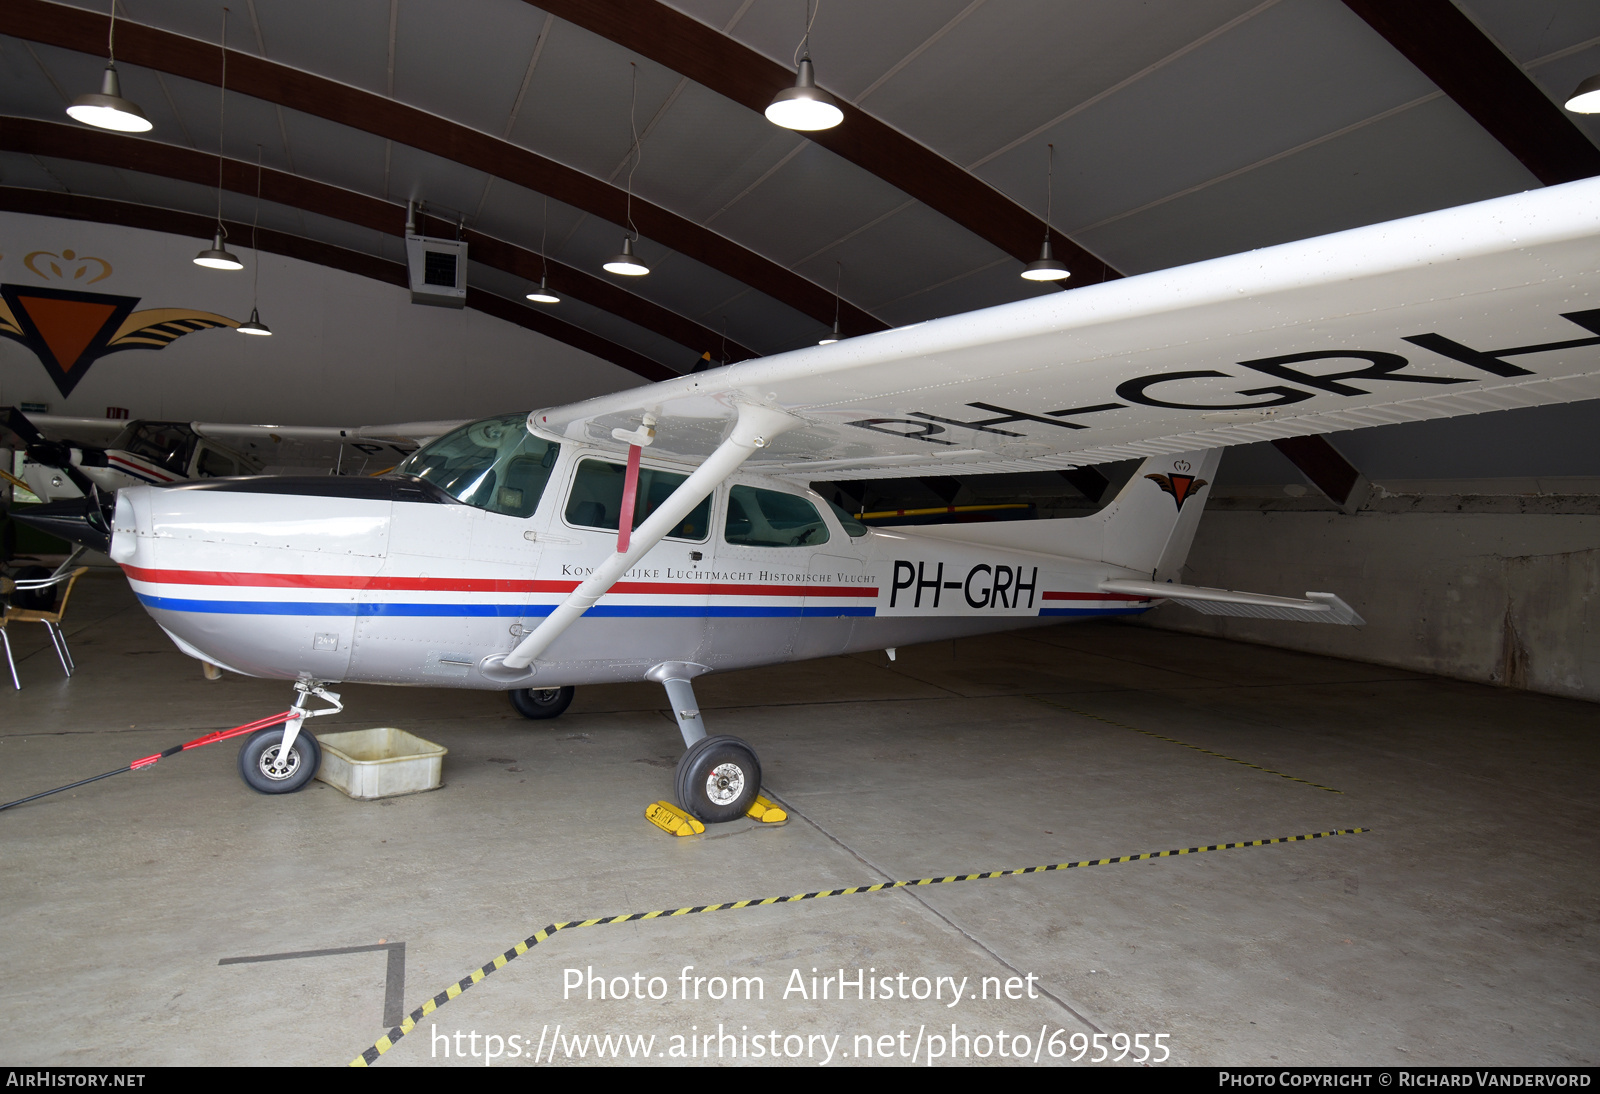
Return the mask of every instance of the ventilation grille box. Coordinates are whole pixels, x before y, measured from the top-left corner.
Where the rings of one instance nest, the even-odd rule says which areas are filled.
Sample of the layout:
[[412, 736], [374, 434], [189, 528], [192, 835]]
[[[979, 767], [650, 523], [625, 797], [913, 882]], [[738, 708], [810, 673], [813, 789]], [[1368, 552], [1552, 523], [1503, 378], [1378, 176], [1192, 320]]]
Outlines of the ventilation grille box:
[[406, 242], [411, 298], [414, 303], [457, 308], [464, 307], [466, 294], [467, 242], [409, 235]]

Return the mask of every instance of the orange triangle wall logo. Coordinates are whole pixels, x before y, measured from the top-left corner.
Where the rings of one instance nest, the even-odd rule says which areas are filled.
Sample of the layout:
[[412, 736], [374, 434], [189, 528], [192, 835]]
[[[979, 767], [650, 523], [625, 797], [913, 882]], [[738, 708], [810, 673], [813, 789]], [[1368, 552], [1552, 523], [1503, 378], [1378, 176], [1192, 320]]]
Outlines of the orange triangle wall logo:
[[138, 298], [44, 288], [7, 285], [0, 286], [0, 297], [7, 307], [0, 317], [0, 333], [26, 345], [40, 360], [64, 397], [69, 394], [95, 360], [107, 352], [113, 335], [138, 303]]
[[214, 327], [237, 327], [240, 322], [217, 314], [181, 308], [159, 308], [134, 312], [140, 298], [70, 290], [0, 284], [0, 336], [20, 342], [35, 353], [64, 397], [70, 394], [96, 360], [108, 354], [131, 349], [161, 349], [186, 333]]

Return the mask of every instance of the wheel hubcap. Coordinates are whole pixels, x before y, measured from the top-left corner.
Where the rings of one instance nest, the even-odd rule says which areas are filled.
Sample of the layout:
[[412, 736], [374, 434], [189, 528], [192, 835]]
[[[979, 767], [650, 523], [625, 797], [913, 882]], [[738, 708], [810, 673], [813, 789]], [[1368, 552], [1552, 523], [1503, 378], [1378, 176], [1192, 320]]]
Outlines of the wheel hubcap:
[[277, 781], [289, 779], [296, 773], [300, 765], [300, 754], [298, 748], [292, 748], [280, 764], [279, 759], [282, 749], [280, 743], [269, 747], [262, 752], [258, 762], [259, 771], [268, 778]]
[[715, 768], [707, 778], [706, 789], [708, 797], [716, 805], [728, 805], [739, 797], [745, 786], [745, 776], [741, 768], [733, 763], [723, 763]]

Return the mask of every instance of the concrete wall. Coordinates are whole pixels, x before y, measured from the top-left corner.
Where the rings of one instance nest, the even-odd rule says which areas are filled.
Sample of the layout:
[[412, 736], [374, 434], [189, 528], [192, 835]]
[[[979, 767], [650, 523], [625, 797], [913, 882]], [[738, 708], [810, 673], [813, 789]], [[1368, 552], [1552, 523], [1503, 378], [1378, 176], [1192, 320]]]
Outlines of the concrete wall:
[[1153, 625], [1269, 644], [1563, 696], [1600, 700], [1600, 506], [1573, 502], [1544, 506], [1569, 512], [1483, 511], [1528, 508], [1527, 502], [1507, 504], [1514, 495], [1457, 495], [1463, 511], [1364, 511], [1348, 516], [1333, 511], [1235, 510], [1223, 499], [1204, 516], [1183, 578], [1187, 583], [1290, 595], [1331, 590], [1349, 601], [1368, 622], [1360, 628], [1204, 616], [1169, 603], [1148, 617]]
[[[353, 425], [480, 416], [559, 404], [643, 384], [637, 375], [552, 339], [480, 312], [413, 305], [405, 289], [297, 260], [263, 253], [259, 258], [259, 308], [274, 337], [254, 339], [223, 328], [187, 334], [160, 351], [130, 350], [96, 360], [69, 397], [64, 399], [34, 354], [18, 342], [0, 338], [0, 404], [46, 403], [53, 414], [104, 417], [107, 406], [127, 407], [133, 417], [317, 425]], [[229, 240], [229, 248], [246, 262], [245, 270], [224, 273], [196, 266], [191, 259], [209, 242], [122, 227], [0, 212], [0, 282], [139, 297], [137, 308], [187, 307], [245, 320], [251, 312], [255, 256], [244, 239]], [[43, 277], [24, 263], [28, 254], [42, 251], [55, 256], [60, 276], [49, 270], [49, 258], [34, 259]], [[113, 272], [92, 285], [86, 283], [103, 269], [84, 256], [105, 260]]]
[[1153, 625], [1235, 638], [1558, 695], [1600, 700], [1600, 442], [1600, 400], [1329, 434], [1327, 439], [1375, 483], [1374, 496], [1354, 515], [1340, 514], [1271, 444], [1246, 445], [1226, 451], [1184, 575], [1189, 583], [1291, 595], [1331, 590], [1348, 600], [1369, 622], [1356, 628], [1208, 617], [1169, 604], [1151, 615]]

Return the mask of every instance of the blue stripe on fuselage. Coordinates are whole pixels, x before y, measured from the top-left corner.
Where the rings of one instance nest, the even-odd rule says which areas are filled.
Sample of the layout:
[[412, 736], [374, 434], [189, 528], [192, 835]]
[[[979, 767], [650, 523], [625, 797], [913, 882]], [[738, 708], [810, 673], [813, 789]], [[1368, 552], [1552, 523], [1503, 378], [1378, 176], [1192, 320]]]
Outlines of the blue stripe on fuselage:
[[[163, 597], [139, 593], [138, 600], [149, 609], [208, 614], [368, 617], [536, 617], [551, 614], [554, 604], [478, 604], [303, 602], [212, 600]], [[718, 605], [595, 605], [584, 614], [591, 617], [718, 618], [766, 618], [874, 616], [874, 607]]]

